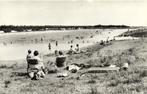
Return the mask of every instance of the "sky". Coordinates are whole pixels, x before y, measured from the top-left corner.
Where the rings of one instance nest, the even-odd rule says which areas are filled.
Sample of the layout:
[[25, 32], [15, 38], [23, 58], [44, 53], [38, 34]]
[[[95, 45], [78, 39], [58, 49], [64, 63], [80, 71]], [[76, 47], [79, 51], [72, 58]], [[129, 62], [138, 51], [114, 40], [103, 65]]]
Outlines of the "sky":
[[147, 0], [0, 0], [0, 25], [96, 25], [100, 24], [107, 25], [119, 25], [140, 26], [147, 26]]

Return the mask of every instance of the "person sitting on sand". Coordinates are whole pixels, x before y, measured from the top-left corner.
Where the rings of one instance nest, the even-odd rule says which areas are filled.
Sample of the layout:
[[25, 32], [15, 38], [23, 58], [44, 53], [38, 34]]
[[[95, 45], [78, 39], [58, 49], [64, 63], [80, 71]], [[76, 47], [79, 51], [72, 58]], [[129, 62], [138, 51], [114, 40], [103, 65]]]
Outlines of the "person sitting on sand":
[[104, 45], [105, 44], [103, 40], [101, 40], [100, 45]]
[[67, 54], [73, 54], [74, 53], [73, 46], [71, 44], [70, 49]]
[[61, 50], [60, 52], [59, 50], [59, 54], [56, 59], [57, 73], [57, 77], [66, 77], [70, 74], [69, 73], [66, 69], [67, 66], [66, 61], [66, 57]]
[[79, 49], [79, 44], [76, 44], [75, 52], [76, 50], [77, 52], [81, 49]]
[[79, 53], [80, 51], [79, 44], [76, 44], [75, 53]]
[[42, 61], [39, 56], [38, 57], [39, 53], [38, 51], [34, 51], [34, 58], [33, 56], [31, 64], [34, 60], [35, 63], [31, 65], [29, 72], [29, 76], [33, 79], [34, 78], [35, 79], [44, 78], [45, 76], [45, 68], [43, 63], [43, 59]]
[[28, 71], [28, 70], [30, 66], [30, 62], [32, 58], [33, 57], [31, 53], [32, 52], [29, 48], [28, 53], [26, 57], [27, 65], [27, 73]]
[[72, 52], [73, 50], [73, 46], [71, 44], [70, 49]]
[[61, 68], [65, 68], [66, 66], [66, 61], [65, 63], [66, 57], [61, 50], [60, 52], [59, 50], [59, 54], [56, 59], [56, 66]]

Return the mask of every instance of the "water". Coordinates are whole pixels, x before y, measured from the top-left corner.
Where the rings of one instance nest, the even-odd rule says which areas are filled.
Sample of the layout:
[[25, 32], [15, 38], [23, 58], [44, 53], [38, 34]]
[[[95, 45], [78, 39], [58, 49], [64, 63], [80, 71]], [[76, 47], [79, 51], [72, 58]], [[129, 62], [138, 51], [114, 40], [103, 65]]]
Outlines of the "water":
[[[46, 43], [42, 43], [44, 44], [35, 44], [19, 45], [12, 45], [2, 46], [1, 44], [0, 51], [0, 60], [14, 60], [25, 59], [25, 58], [27, 54], [28, 49], [31, 49], [32, 51], [37, 50], [43, 55], [47, 54], [52, 53], [56, 50], [63, 50], [61, 51], [65, 50], [69, 50], [70, 49], [70, 45], [73, 45], [75, 47], [76, 44], [68, 44], [66, 43], [58, 44], [57, 48], [56, 46], [52, 44], [52, 48], [51, 51], [49, 51], [48, 46], [48, 44]], [[80, 47], [86, 47], [84, 46], [92, 45], [92, 43], [86, 43], [82, 44], [84, 43], [79, 43]]]
[[[50, 53], [52, 53], [56, 50], [69, 50], [71, 45], [73, 45], [73, 47], [75, 47], [77, 43], [78, 43], [81, 48], [84, 47], [94, 44], [97, 42], [100, 42], [102, 40], [107, 41], [105, 40], [110, 40], [114, 38], [114, 36], [117, 36], [127, 31], [127, 29], [117, 29], [113, 30], [107, 30], [102, 32], [102, 34], [98, 34], [92, 33], [94, 34], [93, 38], [88, 37], [83, 39], [84, 40], [78, 40], [74, 41], [74, 43], [72, 44], [68, 44], [67, 41], [69, 40], [66, 40], [66, 42], [60, 42], [56, 48], [55, 43], [52, 43], [52, 48], [50, 52], [48, 48], [48, 44], [47, 42], [45, 43], [40, 43], [34, 44], [36, 43], [30, 44], [12, 44], [6, 45], [0, 44], [0, 60], [16, 60], [25, 59], [25, 58], [27, 54], [27, 50], [30, 49], [34, 51], [35, 50], [37, 50], [43, 55]], [[59, 35], [60, 35], [59, 33], [64, 33], [62, 32], [58, 32]], [[37, 34], [40, 32], [36, 32]], [[18, 36], [20, 37], [19, 33]], [[14, 34], [17, 35], [17, 34], [18, 33]], [[121, 39], [119, 38], [118, 38], [119, 40]], [[125, 39], [124, 37], [123, 40]], [[21, 34], [23, 34], [22, 32]], [[56, 34], [55, 32], [54, 34]], [[73, 31], [72, 32], [73, 34]], [[85, 34], [85, 31], [84, 32]], [[77, 34], [78, 36], [78, 33]], [[84, 44], [83, 42], [84, 41]]]

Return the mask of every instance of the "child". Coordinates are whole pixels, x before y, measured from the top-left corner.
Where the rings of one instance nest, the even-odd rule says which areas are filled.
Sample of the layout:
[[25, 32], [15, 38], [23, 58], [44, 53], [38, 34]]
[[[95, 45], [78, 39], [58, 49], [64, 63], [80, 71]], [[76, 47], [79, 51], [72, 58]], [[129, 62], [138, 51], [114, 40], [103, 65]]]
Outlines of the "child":
[[26, 55], [27, 67], [27, 71], [28, 73], [28, 69], [30, 68], [30, 62], [32, 58], [32, 56], [31, 52], [32, 52], [29, 48], [28, 53], [27, 57]]

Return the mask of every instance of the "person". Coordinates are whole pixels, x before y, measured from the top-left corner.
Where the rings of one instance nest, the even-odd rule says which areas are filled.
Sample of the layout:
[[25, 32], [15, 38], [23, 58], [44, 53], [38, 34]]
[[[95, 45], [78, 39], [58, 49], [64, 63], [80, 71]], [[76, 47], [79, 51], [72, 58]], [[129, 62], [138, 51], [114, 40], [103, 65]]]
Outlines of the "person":
[[102, 40], [101, 39], [100, 45], [104, 45], [104, 41]]
[[55, 50], [54, 54], [55, 52], [55, 56], [58, 56], [58, 50]]
[[65, 68], [66, 66], [66, 61], [65, 63], [66, 57], [66, 55], [65, 57], [62, 51], [59, 51], [59, 54], [56, 59], [56, 66], [61, 68]]
[[72, 44], [70, 47], [70, 49], [68, 53], [69, 54], [73, 54], [74, 53], [73, 46]]
[[43, 38], [41, 36], [41, 42], [43, 42]]
[[80, 44], [76, 44], [75, 53], [79, 53], [80, 50], [79, 45]]
[[29, 48], [28, 53], [26, 57], [27, 65], [27, 73], [29, 68], [30, 66], [30, 64], [32, 57], [31, 51], [32, 52]]
[[66, 61], [66, 57], [61, 50], [60, 52], [59, 50], [59, 54], [56, 58], [57, 74], [57, 77], [66, 77], [70, 74], [69, 73], [66, 69], [67, 66]]
[[109, 37], [107, 37], [106, 42], [107, 43], [109, 43]]
[[49, 43], [48, 46], [49, 50], [51, 50], [51, 43]]
[[58, 46], [58, 41], [56, 41], [56, 46]]
[[73, 41], [75, 40], [71, 40], [71, 44], [73, 44]]
[[73, 46], [71, 44], [70, 49], [72, 52], [73, 50]]
[[115, 36], [114, 35], [113, 40], [115, 40]]
[[[34, 51], [34, 57], [31, 59], [36, 63], [32, 64], [32, 66], [30, 68], [29, 72], [29, 76], [33, 79], [38, 79], [46, 77], [45, 76], [45, 68], [43, 62], [43, 60], [39, 57], [39, 53], [36, 49], [36, 51]], [[31, 61], [31, 63], [32, 63], [32, 62]]]
[[79, 49], [79, 44], [76, 44], [75, 52], [76, 50], [77, 52], [81, 49]]

